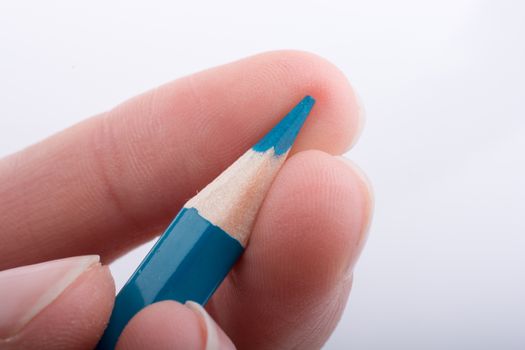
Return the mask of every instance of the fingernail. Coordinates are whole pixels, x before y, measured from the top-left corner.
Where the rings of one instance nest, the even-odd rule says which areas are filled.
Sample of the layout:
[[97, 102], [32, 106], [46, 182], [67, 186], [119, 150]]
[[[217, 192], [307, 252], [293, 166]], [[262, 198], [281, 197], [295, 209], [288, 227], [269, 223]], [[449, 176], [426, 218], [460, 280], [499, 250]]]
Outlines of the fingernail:
[[90, 255], [56, 260], [0, 271], [0, 299], [1, 303], [0, 320], [0, 339], [6, 339], [16, 334], [41, 311], [52, 302], [87, 269], [99, 262], [99, 255]]
[[347, 147], [346, 151], [352, 149], [360, 138], [366, 123], [366, 111], [363, 99], [361, 97], [354, 88], [354, 94], [358, 111], [358, 115], [357, 122], [358, 123], [354, 137], [351, 144]]
[[364, 171], [355, 163], [343, 155], [339, 155], [341, 156], [336, 156], [336, 158], [343, 162], [346, 165], [351, 168], [360, 180], [364, 188], [367, 193], [370, 200], [369, 206], [373, 211], [375, 199], [373, 188], [370, 179]]
[[[352, 169], [354, 173], [360, 181], [363, 190], [366, 195], [367, 202], [364, 211], [365, 217], [362, 218], [362, 225], [360, 229], [360, 238], [358, 243], [357, 241], [358, 251], [360, 252], [366, 241], [371, 224], [375, 203], [374, 193], [369, 179], [362, 169], [353, 162], [343, 156], [337, 156], [335, 157]], [[351, 276], [356, 262], [360, 254], [357, 254], [348, 264], [346, 276]]]
[[184, 304], [197, 314], [202, 320], [202, 324], [205, 329], [206, 335], [206, 346], [205, 350], [228, 350], [235, 349], [235, 346], [229, 338], [215, 322], [211, 317], [201, 305], [192, 301], [188, 301]]

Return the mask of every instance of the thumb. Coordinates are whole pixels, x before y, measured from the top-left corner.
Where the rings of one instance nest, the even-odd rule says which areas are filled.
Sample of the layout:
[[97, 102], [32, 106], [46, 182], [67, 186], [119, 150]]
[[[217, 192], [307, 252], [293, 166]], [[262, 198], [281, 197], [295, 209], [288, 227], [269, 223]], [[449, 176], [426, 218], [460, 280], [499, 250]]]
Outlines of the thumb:
[[150, 349], [173, 349], [228, 350], [236, 348], [232, 342], [213, 320], [201, 305], [190, 301], [183, 305], [174, 301], [163, 301], [148, 306], [132, 318], [122, 333], [117, 344], [117, 350]]
[[90, 349], [94, 347], [102, 333], [107, 322], [113, 305], [114, 295], [114, 283], [107, 266], [101, 266], [97, 255], [75, 257], [57, 260], [0, 271], [0, 349]]

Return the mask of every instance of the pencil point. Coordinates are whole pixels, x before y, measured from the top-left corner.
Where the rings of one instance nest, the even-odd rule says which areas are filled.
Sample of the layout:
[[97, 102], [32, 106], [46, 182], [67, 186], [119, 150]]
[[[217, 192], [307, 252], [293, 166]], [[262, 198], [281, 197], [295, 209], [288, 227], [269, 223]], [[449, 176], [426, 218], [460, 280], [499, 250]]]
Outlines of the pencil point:
[[273, 147], [277, 157], [285, 153], [290, 149], [313, 106], [316, 101], [310, 96], [305, 96], [277, 125], [273, 128], [256, 144], [252, 148], [253, 150], [259, 152], [265, 152]]

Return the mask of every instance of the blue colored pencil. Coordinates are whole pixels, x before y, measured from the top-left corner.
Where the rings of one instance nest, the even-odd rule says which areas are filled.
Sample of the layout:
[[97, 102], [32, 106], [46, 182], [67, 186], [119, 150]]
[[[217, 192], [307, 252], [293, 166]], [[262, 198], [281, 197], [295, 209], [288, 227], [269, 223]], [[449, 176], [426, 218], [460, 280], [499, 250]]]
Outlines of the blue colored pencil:
[[118, 294], [109, 323], [96, 349], [114, 349], [119, 336], [130, 319], [142, 309], [153, 303], [164, 300], [173, 300], [183, 303], [190, 300], [204, 305], [220, 284], [243, 252], [247, 242], [258, 211], [271, 184], [287, 155], [298, 133], [315, 102], [312, 97], [306, 96], [265, 136], [213, 181], [187, 202]]

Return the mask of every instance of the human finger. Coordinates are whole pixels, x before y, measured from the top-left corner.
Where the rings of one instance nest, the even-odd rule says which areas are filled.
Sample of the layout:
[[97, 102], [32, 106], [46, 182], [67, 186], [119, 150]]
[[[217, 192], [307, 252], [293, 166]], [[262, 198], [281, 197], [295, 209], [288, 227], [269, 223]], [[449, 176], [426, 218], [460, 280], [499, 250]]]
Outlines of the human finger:
[[98, 341], [108, 321], [113, 305], [115, 288], [108, 267], [100, 265], [98, 256], [80, 256], [20, 267], [0, 272], [0, 349], [92, 349]]
[[183, 78], [134, 98], [108, 112], [79, 124], [63, 132], [0, 161], [0, 224], [3, 229], [0, 235], [0, 268], [7, 268], [71, 255], [100, 254], [105, 261], [109, 261], [130, 248], [158, 234], [174, 216], [185, 201], [217, 175], [268, 130], [306, 93], [314, 96], [317, 102], [296, 143], [294, 151], [316, 148], [332, 153], [342, 152], [355, 139], [360, 123], [359, 110], [354, 92], [341, 72], [327, 61], [311, 54], [296, 52], [273, 52], [252, 57]]
[[209, 312], [240, 349], [288, 349], [292, 348], [311, 349], [320, 348], [332, 332], [346, 304], [352, 281], [352, 270], [364, 244], [372, 212], [372, 200], [369, 186], [360, 171], [340, 158], [318, 151], [312, 150], [298, 153], [286, 162], [274, 182], [260, 210], [248, 245], [240, 260], [207, 305]]

